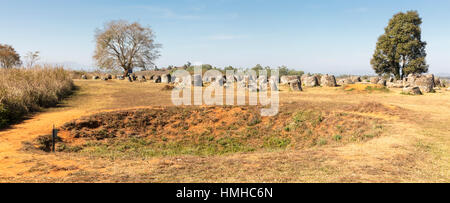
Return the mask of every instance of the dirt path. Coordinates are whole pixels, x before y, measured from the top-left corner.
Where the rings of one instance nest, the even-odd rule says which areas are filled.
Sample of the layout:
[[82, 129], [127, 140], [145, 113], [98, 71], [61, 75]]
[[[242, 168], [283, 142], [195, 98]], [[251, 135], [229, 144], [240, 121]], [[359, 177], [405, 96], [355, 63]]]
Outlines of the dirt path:
[[351, 95], [327, 89], [306, 90], [307, 97], [289, 95], [283, 102], [299, 101], [318, 102], [343, 102], [358, 103], [362, 101], [381, 101], [386, 104], [399, 106], [418, 111], [426, 120], [416, 122], [398, 121], [393, 122], [388, 127], [390, 131], [388, 135], [362, 143], [354, 143], [337, 147], [333, 146], [296, 151], [269, 152], [208, 157], [194, 157], [190, 156], [159, 158], [141, 161], [132, 160], [114, 161], [102, 159], [89, 159], [58, 154], [32, 153], [22, 151], [22, 142], [31, 140], [41, 135], [50, 134], [53, 125], [59, 126], [67, 122], [93, 113], [115, 109], [132, 108], [164, 104], [170, 105], [170, 92], [161, 92], [159, 86], [144, 84], [134, 84], [115, 82], [108, 83], [100, 82], [78, 82], [81, 90], [62, 107], [53, 109], [37, 114], [30, 119], [9, 129], [0, 132], [0, 182], [14, 182], [18, 181], [41, 182], [170, 182], [341, 182], [450, 182], [449, 166], [450, 150], [450, 116], [450, 94], [446, 93], [419, 97], [405, 97], [396, 93], [368, 95]]

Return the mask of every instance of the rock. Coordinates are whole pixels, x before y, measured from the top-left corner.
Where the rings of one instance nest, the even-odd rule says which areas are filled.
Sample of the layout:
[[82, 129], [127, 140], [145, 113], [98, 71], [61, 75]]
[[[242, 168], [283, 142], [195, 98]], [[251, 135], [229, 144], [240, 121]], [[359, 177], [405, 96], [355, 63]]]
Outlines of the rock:
[[360, 76], [351, 76], [350, 79], [353, 83], [357, 83], [362, 81]]
[[92, 78], [93, 80], [97, 80], [101, 78], [98, 76], [93, 76]]
[[269, 86], [272, 91], [276, 91], [280, 90], [278, 88], [279, 81], [277, 81], [278, 79], [278, 77], [272, 76], [271, 78], [270, 76], [269, 82]]
[[314, 87], [319, 86], [319, 84], [318, 80], [316, 76], [310, 76], [306, 75], [308, 76], [303, 77], [302, 82], [305, 87]]
[[242, 89], [247, 88], [247, 82], [246, 84], [245, 80], [243, 80], [238, 82], [237, 83], [237, 88], [238, 88]]
[[434, 86], [437, 87], [442, 87], [440, 78], [439, 77], [435, 77], [434, 80]]
[[433, 92], [434, 86], [434, 75], [430, 74], [426, 75], [423, 75], [419, 77], [415, 78], [414, 85], [419, 87], [422, 92], [427, 92], [425, 93]]
[[379, 85], [386, 86], [387, 85], [387, 81], [385, 79], [381, 78], [378, 82], [377, 84]]
[[402, 92], [405, 94], [416, 95], [422, 95], [422, 93], [419, 87], [405, 87]]
[[217, 80], [215, 77], [210, 77], [209, 81], [211, 81], [210, 84], [211, 82], [211, 86], [222, 87], [223, 87], [225, 83], [225, 79], [223, 77], [219, 77]]
[[136, 79], [140, 82], [146, 82], [146, 77], [142, 75], [138, 76], [138, 79]]
[[394, 84], [396, 83], [391, 82], [387, 82], [386, 85], [388, 88], [394, 88]]
[[321, 82], [320, 82], [322, 86], [327, 87], [335, 87], [337, 86], [335, 77], [334, 75], [330, 75], [326, 74], [327, 75], [322, 75], [321, 80]]
[[319, 74], [315, 74], [314, 77], [316, 77], [318, 83], [318, 87], [319, 86], [323, 85], [321, 84], [322, 80], [321, 82], [322, 77], [323, 76]]
[[161, 76], [157, 75], [153, 77], [153, 82], [156, 83], [161, 83], [161, 78], [162, 80]]
[[259, 87], [259, 91], [265, 92], [266, 91], [267, 91], [269, 87], [269, 83], [265, 82], [267, 83], [260, 83]]
[[393, 83], [393, 88], [404, 88], [403, 81], [401, 80], [397, 80], [397, 81]]
[[167, 84], [171, 82], [171, 75], [169, 74], [164, 74], [162, 75], [161, 76], [161, 83]]
[[203, 85], [202, 76], [197, 74], [198, 75], [194, 75], [193, 78], [193, 80], [194, 86], [198, 87], [202, 87]]
[[257, 80], [258, 80], [259, 83], [267, 83], [268, 81], [267, 76], [263, 75], [262, 75], [260, 76], [259, 76]]
[[302, 79], [298, 76], [283, 76], [280, 78], [280, 82], [282, 85], [289, 84], [289, 83], [291, 80], [295, 80], [296, 79], [300, 80]]
[[86, 80], [88, 79], [86, 75], [82, 75], [81, 78], [81, 79]]
[[345, 79], [341, 79], [336, 83], [339, 85], [344, 86], [342, 85], [354, 84], [354, 83], [351, 79], [347, 78], [343, 78]]
[[257, 92], [258, 90], [258, 88], [254, 85], [249, 85], [248, 88], [249, 92]]
[[407, 77], [403, 78], [403, 84], [405, 87], [414, 86], [415, 82], [418, 77], [420, 77], [419, 75], [413, 74], [409, 74]]
[[290, 80], [288, 83], [290, 86], [291, 91], [303, 91], [301, 85], [301, 81], [298, 79], [293, 79], [295, 80]]
[[370, 83], [373, 84], [378, 84], [378, 83], [380, 80], [380, 78], [378, 77], [371, 77], [370, 79]]

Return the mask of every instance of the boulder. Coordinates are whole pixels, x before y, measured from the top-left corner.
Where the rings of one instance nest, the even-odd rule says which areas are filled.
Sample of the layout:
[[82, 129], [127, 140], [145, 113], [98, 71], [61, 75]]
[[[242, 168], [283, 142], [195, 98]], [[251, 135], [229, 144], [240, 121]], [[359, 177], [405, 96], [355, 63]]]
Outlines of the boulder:
[[378, 83], [380, 80], [380, 78], [378, 77], [371, 77], [370, 79], [370, 83], [373, 84], [378, 84]]
[[161, 78], [162, 80], [161, 76], [157, 75], [153, 77], [153, 82], [156, 83], [161, 83]]
[[259, 91], [263, 92], [267, 91], [269, 87], [269, 83], [266, 82], [266, 83], [263, 82], [259, 84]]
[[434, 75], [430, 74], [426, 75], [423, 75], [419, 77], [415, 78], [414, 85], [418, 87], [419, 87], [422, 92], [427, 92], [425, 93], [433, 92], [434, 86]]
[[171, 75], [169, 74], [164, 74], [162, 75], [161, 76], [161, 83], [167, 84], [171, 82]]
[[434, 86], [437, 87], [442, 87], [441, 81], [439, 77], [435, 77], [434, 80]]
[[138, 76], [138, 79], [136, 79], [140, 82], [146, 82], [146, 77], [142, 75]]
[[321, 84], [322, 80], [321, 82], [322, 77], [323, 76], [319, 74], [315, 74], [314, 77], [316, 77], [318, 83], [318, 87], [319, 86], [323, 85]]
[[273, 91], [277, 91], [279, 90], [278, 88], [278, 84], [276, 80], [272, 79], [270, 80], [269, 81], [269, 86], [272, 92]]
[[357, 83], [362, 81], [360, 76], [351, 76], [350, 79], [353, 83]]
[[282, 76], [280, 79], [280, 83], [284, 85], [286, 84], [290, 84], [288, 83], [292, 80], [296, 80], [296, 79], [300, 80], [302, 79], [298, 76]]
[[401, 80], [397, 80], [397, 81], [393, 83], [393, 88], [404, 88], [403, 81]]
[[318, 80], [316, 76], [307, 76], [303, 77], [302, 81], [304, 86], [307, 87], [314, 87], [319, 86], [319, 84]]
[[295, 80], [291, 80], [287, 83], [290, 85], [290, 90], [293, 91], [303, 91], [301, 85], [301, 81], [298, 79], [293, 79]]
[[202, 76], [197, 74], [198, 75], [194, 75], [193, 78], [193, 80], [194, 86], [198, 87], [202, 87], [203, 85]]
[[246, 84], [245, 80], [244, 80], [237, 82], [237, 88], [242, 89], [247, 88], [247, 82]]
[[422, 93], [419, 87], [405, 87], [402, 92], [405, 94], [416, 95], [422, 95]]
[[326, 74], [327, 75], [322, 75], [321, 80], [321, 82], [320, 82], [322, 86], [327, 87], [335, 87], [337, 86], [335, 77], [334, 75], [330, 75]]
[[337, 84], [343, 86], [343, 85], [354, 84], [354, 82], [349, 78], [346, 78], [338, 80]]
[[386, 79], [381, 78], [378, 82], [377, 84], [379, 84], [377, 85], [387, 86], [387, 82]]

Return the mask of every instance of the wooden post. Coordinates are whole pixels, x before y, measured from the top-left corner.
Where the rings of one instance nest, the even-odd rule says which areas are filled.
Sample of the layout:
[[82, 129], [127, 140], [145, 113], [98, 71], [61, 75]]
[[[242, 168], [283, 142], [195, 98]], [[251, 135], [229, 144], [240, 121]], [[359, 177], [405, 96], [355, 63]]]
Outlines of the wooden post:
[[57, 128], [56, 130], [54, 125], [53, 124], [52, 137], [52, 152], [55, 152], [55, 144], [57, 136]]

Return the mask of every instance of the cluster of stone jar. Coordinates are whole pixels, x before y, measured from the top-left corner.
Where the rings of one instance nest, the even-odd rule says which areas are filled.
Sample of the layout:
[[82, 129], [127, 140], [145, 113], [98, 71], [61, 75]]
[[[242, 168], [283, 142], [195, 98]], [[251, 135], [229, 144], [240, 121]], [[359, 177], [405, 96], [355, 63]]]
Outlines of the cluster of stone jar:
[[[360, 76], [351, 76], [337, 80], [335, 76], [327, 74], [323, 75], [318, 74], [314, 75], [309, 74], [305, 74], [300, 77], [292, 75], [288, 76], [282, 76], [279, 78], [263, 76], [241, 75], [234, 75], [232, 81], [237, 84], [238, 87], [247, 88], [251, 91], [264, 91], [269, 88], [272, 90], [278, 90], [278, 84], [284, 85], [288, 85], [292, 91], [303, 91], [302, 87], [315, 87], [319, 86], [328, 87], [334, 87], [358, 83], [365, 84], [375, 84], [388, 87], [389, 88], [403, 88], [404, 93], [413, 94], [422, 94], [422, 92], [433, 92], [436, 88], [445, 87], [446, 84], [432, 74], [420, 75], [422, 74], [411, 74], [401, 80], [397, 80], [392, 77], [388, 79], [381, 77], [371, 77], [364, 79]], [[109, 80], [114, 79], [144, 82], [149, 81], [156, 83], [164, 83], [166, 84], [173, 83], [179, 86], [188, 85], [185, 81], [191, 80], [190, 85], [199, 86], [206, 84], [229, 87], [231, 83], [227, 83], [227, 76], [222, 76], [218, 77], [197, 75], [189, 76], [189, 78], [177, 78], [169, 74], [161, 74], [145, 76], [146, 75], [135, 75], [133, 74], [126, 78], [121, 75], [112, 75], [108, 74], [103, 76], [93, 76], [92, 79], [97, 80]], [[86, 75], [82, 75], [82, 79], [88, 79]]]

